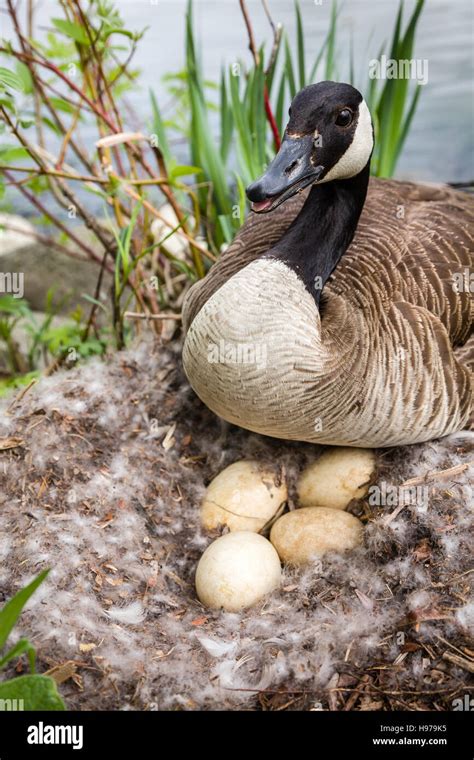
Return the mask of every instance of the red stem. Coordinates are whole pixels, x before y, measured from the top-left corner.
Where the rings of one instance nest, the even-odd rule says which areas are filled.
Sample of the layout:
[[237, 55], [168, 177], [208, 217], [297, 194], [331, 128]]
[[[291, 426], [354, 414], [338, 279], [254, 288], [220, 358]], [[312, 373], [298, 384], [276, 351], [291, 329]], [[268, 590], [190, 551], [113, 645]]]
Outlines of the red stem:
[[[249, 48], [252, 54], [256, 66], [258, 66], [260, 61], [259, 53], [255, 41], [251, 22], [246, 5], [245, 0], [239, 0], [240, 5], [247, 31], [249, 40]], [[270, 103], [268, 89], [265, 82], [264, 93], [264, 102], [266, 115], [273, 134], [275, 148], [278, 152], [281, 142], [277, 126]]]
[[272, 110], [269, 97], [267, 85], [265, 83], [264, 93], [265, 109], [268, 121], [270, 125], [273, 136], [276, 153], [280, 149], [281, 141], [280, 135], [278, 129], [274, 115]]

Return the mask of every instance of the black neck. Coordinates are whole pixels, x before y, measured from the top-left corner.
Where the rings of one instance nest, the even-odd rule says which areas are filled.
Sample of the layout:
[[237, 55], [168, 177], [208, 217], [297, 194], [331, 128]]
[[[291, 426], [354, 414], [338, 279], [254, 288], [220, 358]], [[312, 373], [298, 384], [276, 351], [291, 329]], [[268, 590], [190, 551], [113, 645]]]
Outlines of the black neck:
[[364, 169], [357, 175], [352, 178], [314, 185], [300, 213], [280, 240], [265, 255], [281, 260], [296, 272], [319, 306], [322, 289], [334, 269], [352, 241], [365, 201], [369, 179], [370, 160]]

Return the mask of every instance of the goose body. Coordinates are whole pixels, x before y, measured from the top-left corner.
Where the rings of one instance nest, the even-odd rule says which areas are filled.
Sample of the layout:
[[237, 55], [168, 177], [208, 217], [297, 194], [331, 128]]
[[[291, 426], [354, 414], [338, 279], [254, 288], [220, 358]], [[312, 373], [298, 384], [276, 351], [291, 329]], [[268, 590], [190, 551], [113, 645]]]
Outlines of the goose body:
[[[235, 239], [206, 277], [191, 289], [183, 306], [186, 334], [183, 352], [184, 369], [196, 393], [214, 413], [237, 425], [268, 436], [326, 444], [368, 447], [415, 443], [443, 436], [467, 426], [472, 406], [473, 319], [474, 313], [469, 277], [473, 267], [474, 204], [470, 197], [447, 188], [368, 178], [371, 149], [364, 104], [359, 93], [348, 86], [323, 83], [327, 97], [318, 100], [318, 134], [323, 133], [320, 113], [333, 112], [326, 101], [337, 100], [336, 114], [348, 100], [356, 123], [338, 151], [327, 137], [325, 150], [313, 149], [310, 167], [303, 168], [292, 184], [300, 190], [280, 204], [281, 193], [268, 193], [267, 187], [248, 188], [249, 196], [257, 197], [256, 208], [268, 207], [267, 194], [274, 206], [266, 213], [252, 213]], [[286, 140], [300, 140], [308, 131], [308, 114], [302, 129], [297, 117], [287, 127]], [[312, 138], [316, 107], [309, 118]], [[464, 346], [462, 360], [457, 350]]]

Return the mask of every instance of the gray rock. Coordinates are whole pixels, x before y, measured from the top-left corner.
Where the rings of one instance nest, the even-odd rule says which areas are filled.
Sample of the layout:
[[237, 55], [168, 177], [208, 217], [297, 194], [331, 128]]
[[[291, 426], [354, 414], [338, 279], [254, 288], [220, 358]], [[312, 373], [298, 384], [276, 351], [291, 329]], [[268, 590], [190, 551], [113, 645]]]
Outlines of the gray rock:
[[[83, 297], [84, 293], [94, 295], [99, 269], [98, 263], [86, 259], [82, 260], [68, 256], [63, 250], [47, 246], [34, 238], [35, 228], [30, 222], [19, 216], [7, 214], [0, 214], [0, 295], [9, 292], [15, 295], [22, 295], [29, 303], [32, 309], [39, 311], [44, 310], [48, 291], [54, 287], [53, 303], [57, 305], [66, 299], [60, 311], [64, 313], [70, 311], [80, 304], [84, 309], [88, 308], [88, 303]], [[101, 295], [103, 300], [107, 300], [110, 277], [106, 272]], [[78, 228], [78, 235], [85, 238], [85, 231]]]

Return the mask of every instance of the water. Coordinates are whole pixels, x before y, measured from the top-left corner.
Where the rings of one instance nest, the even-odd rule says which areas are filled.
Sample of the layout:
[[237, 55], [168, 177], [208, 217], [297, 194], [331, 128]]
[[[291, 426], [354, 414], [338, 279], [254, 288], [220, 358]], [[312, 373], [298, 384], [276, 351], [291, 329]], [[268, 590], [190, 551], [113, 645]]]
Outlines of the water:
[[[460, 182], [474, 180], [473, 119], [473, 6], [471, 0], [427, 0], [418, 28], [415, 57], [428, 60], [429, 81], [423, 89], [414, 121], [396, 172], [396, 177], [422, 180]], [[141, 82], [128, 97], [133, 109], [145, 122], [150, 114], [148, 90], [153, 87], [162, 105], [170, 101], [161, 77], [167, 72], [181, 70], [184, 65], [184, 26], [185, 0], [121, 0], [117, 2], [128, 29], [149, 28], [139, 47], [133, 64], [142, 70]], [[363, 91], [366, 86], [369, 61], [377, 56], [383, 41], [389, 42], [398, 6], [398, 0], [346, 0], [341, 9], [338, 30], [337, 48], [340, 53], [338, 79], [347, 81], [350, 39], [353, 38], [356, 67], [356, 85]], [[239, 59], [250, 60], [246, 30], [237, 0], [194, 0], [195, 25], [206, 77], [218, 80], [222, 64], [232, 63]], [[311, 0], [301, 0], [308, 61], [315, 57], [327, 31], [330, 11], [330, 0], [323, 0], [321, 5]], [[247, 0], [257, 42], [267, 41], [267, 48], [271, 43], [271, 31], [260, 0]], [[286, 0], [269, 0], [273, 19], [283, 23], [294, 41], [295, 30], [293, 2]], [[43, 0], [37, 4], [37, 20], [45, 28], [50, 17], [60, 15], [57, 2]], [[9, 21], [3, 13], [0, 18], [3, 37], [10, 34]], [[405, 20], [413, 7], [414, 0], [406, 2]], [[95, 131], [85, 135], [94, 140]], [[5, 7], [4, 0], [0, 0], [0, 7]]]
[[[471, 0], [427, 0], [418, 28], [415, 57], [428, 60], [429, 80], [422, 93], [415, 118], [397, 169], [397, 177], [425, 180], [466, 181], [474, 179], [473, 106], [474, 57], [473, 52], [473, 5]], [[162, 100], [166, 92], [159, 80], [163, 72], [183, 68], [185, 0], [159, 0], [155, 6], [148, 1], [120, 2], [122, 14], [129, 27], [150, 26], [136, 61], [143, 70], [143, 91], [134, 97], [139, 113], [148, 111], [147, 88], [153, 87]], [[366, 85], [369, 61], [377, 56], [382, 42], [390, 39], [398, 7], [398, 0], [346, 0], [340, 13], [338, 48], [341, 52], [338, 79], [347, 80], [350, 38], [352, 32], [356, 65], [356, 83], [362, 90]], [[229, 64], [243, 57], [250, 60], [246, 30], [237, 0], [198, 0], [195, 4], [195, 21], [206, 75], [213, 80], [218, 78], [222, 63]], [[330, 3], [325, 0], [319, 6], [311, 0], [301, 0], [306, 47], [316, 55], [325, 37], [329, 23]], [[274, 21], [281, 21], [289, 33], [291, 41], [295, 39], [295, 20], [293, 2], [286, 0], [268, 0]], [[247, 4], [252, 18], [257, 41], [267, 40], [267, 48], [271, 43], [271, 31], [259, 0], [248, 0]], [[414, 2], [406, 2], [405, 20], [414, 6]]]

